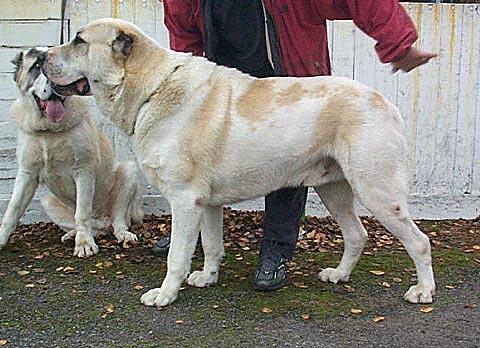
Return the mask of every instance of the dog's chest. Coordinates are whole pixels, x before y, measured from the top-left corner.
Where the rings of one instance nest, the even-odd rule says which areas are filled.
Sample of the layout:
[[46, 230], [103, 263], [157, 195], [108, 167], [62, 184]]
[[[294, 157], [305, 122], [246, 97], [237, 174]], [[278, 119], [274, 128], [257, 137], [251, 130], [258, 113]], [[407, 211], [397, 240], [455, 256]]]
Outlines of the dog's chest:
[[71, 150], [71, 147], [66, 139], [56, 139], [54, 140], [50, 139], [41, 141], [42, 170], [40, 172], [40, 181], [48, 186], [51, 191], [56, 191], [60, 190], [65, 191], [70, 191], [72, 187], [74, 188], [73, 174], [74, 158], [75, 157]]

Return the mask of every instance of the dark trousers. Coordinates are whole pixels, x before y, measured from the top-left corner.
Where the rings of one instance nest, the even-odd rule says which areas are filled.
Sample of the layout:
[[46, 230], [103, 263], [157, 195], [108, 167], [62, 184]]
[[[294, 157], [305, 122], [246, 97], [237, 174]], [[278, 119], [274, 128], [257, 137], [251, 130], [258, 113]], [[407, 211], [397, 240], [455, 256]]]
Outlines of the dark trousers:
[[300, 220], [304, 213], [308, 189], [307, 187], [297, 187], [293, 188], [284, 188], [274, 192], [265, 197], [265, 205], [264, 234], [260, 244], [260, 258], [279, 254], [285, 258], [290, 259], [293, 255], [298, 237]]

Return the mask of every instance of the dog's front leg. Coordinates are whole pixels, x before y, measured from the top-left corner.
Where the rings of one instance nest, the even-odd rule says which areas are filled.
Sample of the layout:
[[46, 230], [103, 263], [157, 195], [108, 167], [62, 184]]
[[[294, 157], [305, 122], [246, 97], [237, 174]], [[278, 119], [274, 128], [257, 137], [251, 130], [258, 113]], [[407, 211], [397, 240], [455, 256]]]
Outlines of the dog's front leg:
[[98, 247], [94, 240], [92, 232], [92, 207], [95, 188], [95, 180], [92, 174], [85, 171], [79, 171], [75, 177], [76, 189], [76, 200], [75, 223], [75, 231], [76, 229], [75, 242], [74, 255], [80, 257], [88, 257], [98, 253]]
[[177, 297], [181, 284], [186, 278], [190, 270], [191, 263], [191, 259], [193, 255], [198, 237], [200, 219], [204, 209], [194, 204], [189, 204], [184, 201], [171, 202], [172, 214], [172, 230], [171, 243], [167, 261], [167, 274], [160, 288], [153, 289], [144, 294], [141, 298], [141, 302], [145, 305], [150, 306], [165, 306], [173, 302]]
[[26, 208], [32, 199], [38, 186], [38, 177], [36, 173], [20, 169], [17, 174], [11, 199], [6, 210], [2, 220], [2, 224], [0, 228], [0, 250], [4, 247], [10, 236], [14, 231], [20, 219], [24, 213]]

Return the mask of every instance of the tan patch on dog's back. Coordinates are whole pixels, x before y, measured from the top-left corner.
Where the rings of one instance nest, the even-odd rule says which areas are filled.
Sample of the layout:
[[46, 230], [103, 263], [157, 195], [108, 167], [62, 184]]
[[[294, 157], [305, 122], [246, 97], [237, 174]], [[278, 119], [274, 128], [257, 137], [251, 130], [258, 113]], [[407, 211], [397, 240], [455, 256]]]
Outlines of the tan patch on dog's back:
[[280, 106], [285, 106], [294, 104], [302, 100], [306, 96], [310, 93], [304, 88], [302, 86], [299, 82], [295, 82], [290, 86], [286, 89], [281, 91], [277, 96], [276, 102]]
[[360, 95], [359, 91], [348, 88], [344, 88], [341, 93], [337, 92], [328, 97], [327, 101], [320, 111], [315, 123], [315, 139], [314, 144], [310, 149], [309, 154], [315, 153], [322, 150], [331, 145], [336, 141], [340, 139], [350, 143], [362, 125], [362, 111], [356, 106], [355, 101], [356, 97]]
[[383, 96], [377, 92], [373, 92], [370, 97], [369, 100], [370, 103], [372, 107], [378, 110], [385, 111], [389, 110], [388, 109], [388, 105]]
[[[184, 178], [187, 182], [195, 178], [203, 178], [202, 171], [207, 171], [213, 167], [221, 161], [224, 145], [230, 131], [231, 125], [232, 89], [227, 80], [214, 80], [208, 94], [204, 100], [195, 119], [185, 132], [185, 149], [186, 159], [179, 162], [179, 165], [184, 169], [180, 169], [186, 174]], [[225, 92], [229, 95], [225, 99]]]
[[271, 113], [273, 109], [273, 102], [275, 95], [274, 88], [274, 81], [266, 79], [256, 79], [249, 85], [247, 91], [237, 100], [237, 108], [239, 115], [249, 120], [254, 121], [263, 119]]

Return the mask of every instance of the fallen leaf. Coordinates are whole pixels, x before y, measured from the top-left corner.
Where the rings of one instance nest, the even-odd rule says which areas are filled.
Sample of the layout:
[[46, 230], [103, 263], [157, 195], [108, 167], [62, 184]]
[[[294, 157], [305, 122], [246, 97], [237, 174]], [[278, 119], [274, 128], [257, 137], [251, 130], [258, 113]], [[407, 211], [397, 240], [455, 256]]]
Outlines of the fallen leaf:
[[106, 312], [109, 313], [113, 313], [115, 311], [115, 307], [111, 304], [107, 304], [105, 307]]
[[380, 285], [386, 288], [390, 288], [391, 287], [390, 283], [386, 282], [382, 282], [381, 284], [380, 282]]
[[103, 265], [105, 268], [109, 268], [113, 266], [113, 262], [106, 260], [108, 261], [104, 261], [103, 264]]
[[402, 279], [397, 277], [394, 277], [392, 280], [397, 283], [403, 282], [402, 281]]
[[348, 291], [346, 292], [353, 293], [356, 291], [355, 288], [352, 287], [352, 286], [345, 284], [342, 286]]
[[378, 317], [373, 318], [373, 320], [375, 323], [380, 322], [385, 320], [385, 317], [381, 316], [376, 316]]
[[424, 307], [420, 308], [420, 311], [423, 313], [429, 313], [433, 311], [435, 309], [432, 307]]
[[261, 313], [264, 313], [269, 314], [273, 312], [273, 310], [271, 308], [267, 307], [263, 307], [261, 311], [263, 312]]
[[301, 316], [303, 320], [309, 320], [310, 318], [311, 317], [307, 314], [302, 314]]
[[95, 264], [95, 267], [99, 268], [103, 268], [103, 263], [100, 262], [100, 263]]
[[375, 275], [378, 276], [384, 275], [385, 273], [384, 271], [376, 270], [372, 270], [374, 271], [369, 271], [370, 273]]
[[176, 319], [175, 324], [183, 324], [186, 323], [182, 320], [177, 320]]
[[107, 314], [105, 313], [100, 316], [102, 319], [106, 319], [107, 318]]
[[474, 259], [475, 262], [480, 263], [480, 259]]
[[471, 247], [473, 248], [471, 249], [477, 250], [475, 251], [480, 251], [480, 245], [475, 245]]
[[293, 286], [296, 288], [303, 289], [308, 289], [309, 287], [309, 286], [302, 283], [297, 282], [293, 282]]
[[141, 285], [136, 285], [135, 284], [134, 289], [138, 291], [143, 289], [145, 288]]
[[353, 314], [361, 314], [362, 312], [362, 310], [361, 309], [353, 308], [351, 310], [352, 315]]
[[0, 346], [3, 346], [7, 344], [9, 342], [5, 339], [0, 339]]
[[475, 304], [467, 304], [463, 307], [469, 309], [473, 309], [477, 307], [477, 305]]
[[448, 289], [454, 289], [454, 286], [448, 285], [446, 285], [445, 288]]
[[62, 266], [55, 269], [56, 272], [59, 272], [63, 271], [64, 267]]
[[36, 268], [32, 270], [36, 273], [44, 273], [45, 271], [45, 269], [41, 268]]
[[214, 310], [215, 309], [218, 309], [219, 307], [219, 305], [213, 305]]
[[30, 274], [30, 272], [25, 270], [21, 270], [17, 272], [19, 273], [18, 274], [21, 276], [25, 276], [29, 274]]
[[91, 274], [95, 274], [98, 272], [94, 270], [90, 270], [89, 273]]
[[29, 288], [34, 288], [35, 286], [35, 284], [31, 283], [30, 284], [26, 284], [26, 286], [24, 287]]

